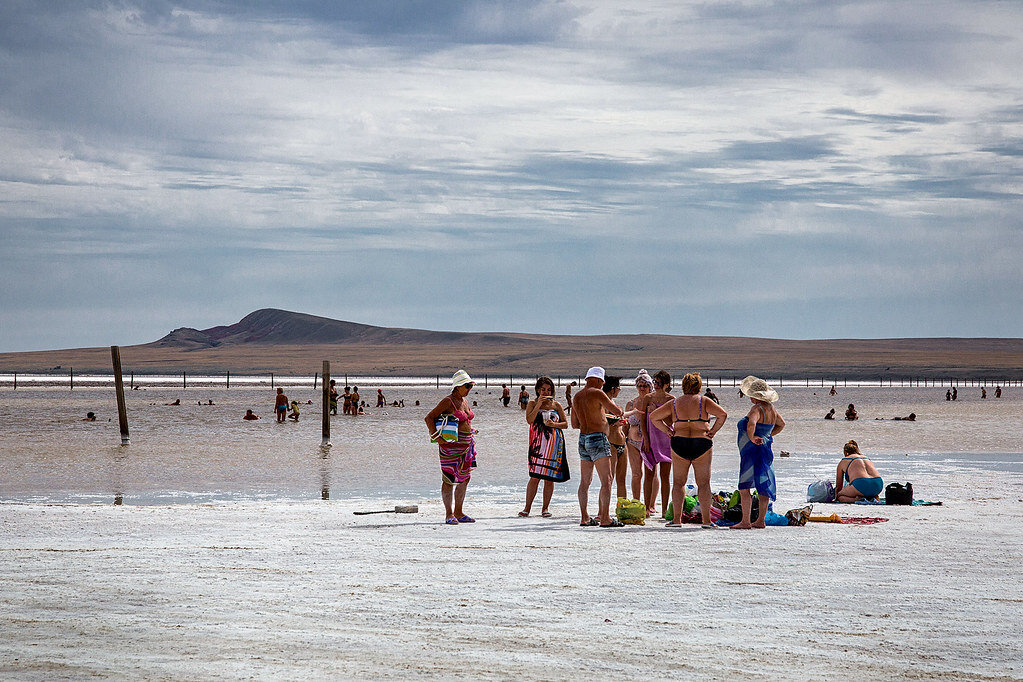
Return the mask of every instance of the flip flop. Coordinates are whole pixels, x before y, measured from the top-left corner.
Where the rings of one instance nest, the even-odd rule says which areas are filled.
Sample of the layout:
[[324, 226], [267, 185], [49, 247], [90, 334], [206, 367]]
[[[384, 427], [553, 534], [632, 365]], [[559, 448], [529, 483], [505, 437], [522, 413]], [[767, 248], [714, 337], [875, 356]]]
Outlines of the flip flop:
[[524, 511], [517, 512], [519, 517], [528, 517], [529, 515], [529, 513]]
[[540, 515], [544, 518], [549, 518], [553, 516], [552, 512], [546, 511], [545, 511]]
[[624, 527], [625, 524], [617, 520], [612, 520], [611, 524], [600, 524], [600, 528], [617, 528]]
[[600, 525], [598, 519], [592, 518], [586, 522], [582, 522], [578, 525], [585, 527], [592, 527]]
[[457, 525], [459, 524], [459, 520], [454, 517], [450, 517], [446, 519], [445, 524], [450, 525]]
[[467, 515], [463, 515], [463, 516], [457, 519], [458, 523], [474, 523], [475, 519]]
[[672, 521], [665, 524], [664, 523], [665, 527], [673, 528], [677, 528], [682, 526], [682, 524], [677, 522]]

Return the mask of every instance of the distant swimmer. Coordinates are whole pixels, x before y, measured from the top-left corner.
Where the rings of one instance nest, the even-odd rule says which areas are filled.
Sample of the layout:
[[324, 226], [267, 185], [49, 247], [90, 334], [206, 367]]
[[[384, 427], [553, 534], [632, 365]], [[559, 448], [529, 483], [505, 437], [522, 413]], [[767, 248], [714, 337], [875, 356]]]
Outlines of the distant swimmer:
[[508, 407], [510, 404], [511, 395], [510, 397], [510, 387], [506, 384], [501, 384], [502, 392], [501, 401], [504, 407]]
[[385, 406], [385, 398], [383, 392], [382, 394], [382, 389], [378, 388], [377, 395], [377, 407], [381, 407]]
[[572, 407], [572, 387], [576, 386], [578, 382], [572, 381], [566, 385], [565, 392], [565, 407], [566, 414], [570, 414]]
[[277, 391], [275, 399], [275, 411], [277, 423], [284, 423], [288, 408], [289, 401], [282, 388], [277, 388]]
[[956, 401], [958, 396], [957, 387], [953, 387], [952, 389], [952, 393], [951, 397], [952, 401]]
[[176, 399], [175, 401], [168, 403], [164, 404], [166, 405], [171, 406], [178, 406], [182, 405], [180, 399]]
[[951, 390], [947, 390], [945, 400], [947, 401], [951, 401], [952, 399], [952, 397]]
[[247, 409], [245, 414], [243, 417], [244, 420], [257, 420], [261, 418], [254, 413], [251, 409]]
[[347, 415], [351, 414], [352, 408], [352, 401], [351, 390], [350, 386], [345, 386], [343, 396], [343, 414]]
[[987, 397], [987, 393], [986, 388], [982, 387], [981, 394], [981, 399], [986, 399]]
[[338, 404], [339, 394], [337, 389], [335, 380], [331, 379], [329, 383], [329, 413], [332, 415], [338, 415]]
[[87, 416], [80, 421], [85, 421], [92, 422], [96, 421], [96, 417], [95, 413], [90, 411], [91, 412], [87, 412]]
[[836, 412], [835, 408], [832, 408], [824, 417], [825, 420], [834, 420]]
[[288, 417], [293, 421], [297, 422], [300, 417], [300, 412], [299, 403], [296, 401], [291, 401], [290, 405], [291, 407], [291, 411]]
[[916, 421], [916, 414], [911, 412], [908, 416], [904, 417], [900, 417], [896, 416], [891, 420], [898, 421]]
[[363, 406], [360, 403], [360, 396], [357, 385], [352, 387], [351, 402], [351, 411], [350, 413], [353, 417], [364, 412], [359, 408]]
[[1000, 386], [997, 386], [996, 388], [995, 395], [995, 399], [1003, 397], [1002, 396], [1002, 390]]
[[836, 385], [832, 385], [830, 389], [830, 395], [833, 396], [837, 395]]
[[849, 421], [853, 421], [858, 419], [858, 414], [853, 404], [849, 404], [847, 409], [845, 413], [845, 419]]
[[530, 401], [530, 396], [524, 385], [522, 385], [518, 399], [518, 402], [521, 410], [526, 410], [527, 406]]
[[714, 394], [709, 386], [706, 389], [704, 396], [708, 398], [716, 403], [720, 402], [719, 401], [718, 397]]

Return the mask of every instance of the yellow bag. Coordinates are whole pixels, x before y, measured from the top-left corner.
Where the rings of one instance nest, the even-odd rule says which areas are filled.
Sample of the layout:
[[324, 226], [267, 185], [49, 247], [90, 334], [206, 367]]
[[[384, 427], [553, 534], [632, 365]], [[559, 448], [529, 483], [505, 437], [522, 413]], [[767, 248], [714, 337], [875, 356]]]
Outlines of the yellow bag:
[[626, 498], [618, 498], [616, 509], [616, 515], [618, 520], [624, 524], [633, 525], [645, 525], [646, 513], [646, 508], [645, 504], [637, 500], [629, 500]]

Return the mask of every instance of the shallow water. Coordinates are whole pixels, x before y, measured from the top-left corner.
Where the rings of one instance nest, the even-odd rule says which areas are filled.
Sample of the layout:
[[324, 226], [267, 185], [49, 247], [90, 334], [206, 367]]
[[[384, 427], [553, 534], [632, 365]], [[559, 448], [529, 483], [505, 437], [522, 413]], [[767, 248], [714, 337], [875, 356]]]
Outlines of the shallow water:
[[[320, 448], [320, 393], [308, 386], [285, 388], [291, 398], [316, 403], [303, 406], [300, 423], [275, 424], [272, 414], [273, 391], [266, 387], [152, 387], [126, 393], [132, 444], [121, 447], [112, 388], [38, 387], [0, 390], [0, 500], [15, 501], [147, 504], [192, 503], [217, 500], [386, 498], [400, 501], [436, 497], [439, 484], [436, 447], [428, 442], [423, 416], [447, 391], [425, 386], [385, 386], [387, 399], [405, 398], [406, 408], [371, 409], [361, 417], [332, 416], [332, 448]], [[1019, 442], [1023, 388], [1006, 388], [1001, 399], [980, 400], [980, 388], [962, 388], [957, 402], [945, 402], [943, 388], [841, 387], [833, 398], [821, 387], [784, 387], [778, 407], [789, 425], [776, 439], [775, 452], [791, 451], [791, 458], [776, 457], [780, 496], [799, 498], [814, 477], [831, 478], [842, 446], [851, 437], [874, 459], [886, 480], [926, 481], [927, 497], [969, 497], [955, 485], [963, 471], [989, 471], [993, 490], [1000, 476], [1023, 474]], [[499, 405], [500, 389], [478, 389], [469, 397], [478, 401], [477, 416], [479, 467], [472, 478], [472, 493], [510, 502], [521, 499], [525, 481], [526, 424], [519, 408]], [[738, 464], [734, 425], [750, 406], [730, 387], [714, 387], [730, 417], [715, 446], [712, 482], [716, 489], [734, 489]], [[821, 418], [833, 406], [841, 417], [849, 402], [857, 404], [860, 422], [826, 421]], [[556, 486], [556, 502], [575, 501], [575, 483]], [[567, 432], [573, 474], [578, 470], [574, 431]], [[875, 417], [903, 416], [916, 412], [918, 422], [875, 421]], [[253, 423], [240, 419], [247, 407], [264, 417]], [[97, 412], [99, 422], [80, 421], [87, 411]], [[362, 388], [364, 397], [375, 399], [375, 385]], [[617, 400], [622, 405], [635, 394], [628, 388]], [[182, 406], [164, 406], [179, 397]], [[211, 398], [216, 405], [196, 405]]]

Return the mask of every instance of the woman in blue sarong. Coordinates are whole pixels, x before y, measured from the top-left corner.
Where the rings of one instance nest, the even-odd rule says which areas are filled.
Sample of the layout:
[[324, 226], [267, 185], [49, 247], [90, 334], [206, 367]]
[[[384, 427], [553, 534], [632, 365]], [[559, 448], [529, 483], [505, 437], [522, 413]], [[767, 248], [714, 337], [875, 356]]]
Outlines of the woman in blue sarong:
[[[776, 484], [773, 466], [773, 452], [771, 448], [774, 436], [783, 430], [785, 422], [773, 405], [778, 399], [778, 395], [765, 381], [754, 376], [748, 376], [743, 380], [740, 391], [751, 399], [752, 406], [748, 414], [738, 422], [738, 447], [740, 455], [739, 489], [743, 520], [732, 527], [736, 529], [764, 528], [768, 503], [776, 499]], [[751, 489], [756, 489], [758, 494], [758, 516], [755, 522], [751, 520], [752, 502]]]
[[536, 381], [535, 388], [537, 398], [528, 402], [526, 406], [526, 421], [529, 425], [528, 456], [529, 480], [527, 484], [525, 505], [519, 516], [528, 518], [540, 481], [544, 480], [543, 499], [541, 515], [546, 518], [552, 516], [549, 507], [555, 483], [569, 480], [570, 476], [566, 454], [563, 430], [569, 426], [563, 407], [553, 398], [555, 390], [553, 381], [549, 377], [543, 376]]

